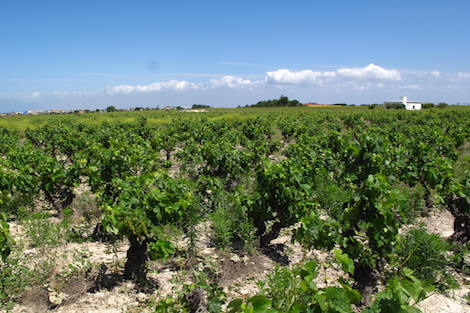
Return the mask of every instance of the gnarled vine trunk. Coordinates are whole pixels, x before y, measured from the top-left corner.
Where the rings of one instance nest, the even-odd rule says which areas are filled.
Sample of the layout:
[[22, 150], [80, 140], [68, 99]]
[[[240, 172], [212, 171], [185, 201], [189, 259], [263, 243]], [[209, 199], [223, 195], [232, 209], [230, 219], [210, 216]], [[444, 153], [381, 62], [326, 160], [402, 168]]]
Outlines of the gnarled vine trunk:
[[371, 267], [367, 265], [359, 264], [355, 264], [354, 280], [355, 280], [357, 284], [357, 288], [361, 294], [362, 298], [362, 304], [366, 306], [370, 305], [371, 297], [375, 292], [377, 285], [379, 279], [377, 275]]
[[470, 208], [466, 198], [462, 197], [449, 197], [447, 200], [449, 210], [454, 217], [454, 232], [450, 239], [456, 242], [464, 243], [470, 240]]
[[61, 190], [60, 195], [61, 193], [62, 199], [60, 199], [56, 197], [51, 193], [47, 190], [43, 190], [47, 201], [53, 206], [59, 216], [62, 216], [63, 210], [70, 205], [73, 201], [75, 197], [74, 193], [71, 190], [67, 189]]
[[133, 280], [139, 283], [145, 283], [147, 279], [146, 276], [146, 270], [147, 272], [146, 263], [148, 258], [147, 253], [147, 248], [148, 240], [139, 241], [135, 236], [129, 236], [130, 246], [127, 252], [127, 260], [125, 264], [124, 273], [124, 279]]
[[264, 233], [260, 238], [260, 246], [263, 247], [267, 247], [270, 243], [270, 242], [278, 237], [282, 228], [285, 226], [283, 223], [279, 222], [275, 222], [268, 233]]
[[194, 289], [186, 296], [187, 306], [190, 312], [191, 313], [207, 313], [208, 311], [208, 307], [207, 294], [203, 288], [199, 286]]
[[468, 215], [463, 214], [459, 213], [461, 214], [454, 214], [455, 219], [454, 222], [454, 232], [451, 238], [454, 241], [456, 241], [464, 243], [469, 241], [470, 239], [470, 216]]

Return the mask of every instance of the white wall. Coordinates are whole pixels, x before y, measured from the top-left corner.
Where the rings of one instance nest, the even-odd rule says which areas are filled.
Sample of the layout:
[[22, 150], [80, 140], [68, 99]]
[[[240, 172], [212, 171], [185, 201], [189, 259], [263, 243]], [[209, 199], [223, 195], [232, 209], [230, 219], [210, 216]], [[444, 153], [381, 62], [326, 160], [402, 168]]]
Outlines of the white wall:
[[422, 103], [414, 102], [407, 102], [405, 105], [407, 110], [421, 110], [422, 108]]

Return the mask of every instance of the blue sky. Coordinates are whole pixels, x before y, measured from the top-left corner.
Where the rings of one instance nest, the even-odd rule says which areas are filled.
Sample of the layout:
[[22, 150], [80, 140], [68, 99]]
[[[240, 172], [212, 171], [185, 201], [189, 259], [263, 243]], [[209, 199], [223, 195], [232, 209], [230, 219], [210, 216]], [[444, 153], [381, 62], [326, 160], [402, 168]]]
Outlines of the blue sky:
[[3, 0], [0, 5], [0, 111], [5, 112], [33, 109], [54, 109], [103, 108], [109, 105], [120, 107], [208, 104], [215, 106], [236, 106], [285, 95], [306, 102], [379, 103], [406, 95], [414, 100], [456, 103], [470, 103], [470, 34], [470, 0], [422, 1], [222, 1], [40, 1]]

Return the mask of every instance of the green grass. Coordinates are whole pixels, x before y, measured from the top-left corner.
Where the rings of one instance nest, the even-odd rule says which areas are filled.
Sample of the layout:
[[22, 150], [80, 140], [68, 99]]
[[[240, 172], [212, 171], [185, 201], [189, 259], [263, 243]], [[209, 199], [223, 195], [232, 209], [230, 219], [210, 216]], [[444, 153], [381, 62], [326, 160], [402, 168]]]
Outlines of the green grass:
[[122, 123], [133, 123], [138, 121], [142, 117], [146, 117], [148, 125], [155, 126], [159, 126], [169, 124], [175, 119], [191, 120], [206, 119], [215, 121], [220, 120], [228, 120], [252, 118], [258, 116], [301, 114], [308, 112], [329, 113], [344, 111], [356, 112], [365, 110], [361, 107], [335, 108], [306, 108], [224, 108], [208, 109], [208, 112], [204, 113], [185, 112], [176, 110], [126, 111], [107, 113], [100, 113], [94, 112], [79, 114], [72, 113], [68, 114], [48, 115], [25, 115], [4, 117], [0, 118], [0, 126], [5, 128], [22, 132], [28, 129], [34, 129], [51, 123], [55, 124], [60, 122], [93, 125], [103, 124], [105, 122], [118, 121]]
[[[22, 132], [28, 129], [34, 129], [51, 123], [55, 124], [60, 122], [93, 125], [99, 125], [105, 122], [118, 121], [124, 123], [132, 123], [137, 122], [139, 118], [146, 117], [148, 125], [156, 127], [172, 123], [174, 119], [193, 120], [207, 119], [211, 121], [228, 120], [240, 120], [257, 117], [267, 117], [277, 119], [286, 116], [297, 116], [301, 118], [307, 113], [312, 113], [320, 115], [333, 115], [347, 113], [366, 113], [369, 115], [383, 114], [384, 110], [368, 110], [368, 106], [350, 106], [346, 107], [323, 107], [319, 108], [299, 107], [278, 107], [256, 108], [216, 108], [210, 109], [205, 113], [198, 113], [173, 110], [128, 111], [123, 111], [108, 113], [103, 113], [93, 112], [80, 114], [72, 113], [68, 114], [46, 115], [28, 115], [0, 117], [0, 126], [5, 128]], [[438, 112], [443, 112], [443, 109], [431, 109], [429, 110], [415, 111], [411, 112], [402, 110], [387, 110], [390, 114], [399, 115], [405, 114], [414, 115], [419, 115], [424, 114], [434, 115]], [[470, 109], [470, 107], [459, 106], [461, 107], [448, 107], [444, 111], [464, 111]]]

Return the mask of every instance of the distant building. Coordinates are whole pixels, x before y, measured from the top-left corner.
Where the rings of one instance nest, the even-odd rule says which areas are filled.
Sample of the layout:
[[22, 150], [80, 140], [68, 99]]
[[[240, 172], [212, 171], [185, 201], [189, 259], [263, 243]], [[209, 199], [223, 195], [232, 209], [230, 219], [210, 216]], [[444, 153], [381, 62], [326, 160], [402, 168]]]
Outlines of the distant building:
[[36, 115], [42, 114], [46, 113], [42, 110], [29, 110], [24, 114], [31, 115]]
[[422, 108], [422, 104], [421, 102], [413, 101], [409, 101], [406, 96], [402, 96], [404, 97], [401, 97], [400, 101], [384, 102], [384, 104], [385, 106], [390, 105], [404, 105], [406, 110], [421, 110]]
[[70, 113], [73, 111], [69, 110], [53, 109], [49, 110], [47, 110], [46, 113], [49, 114], [63, 114]]

